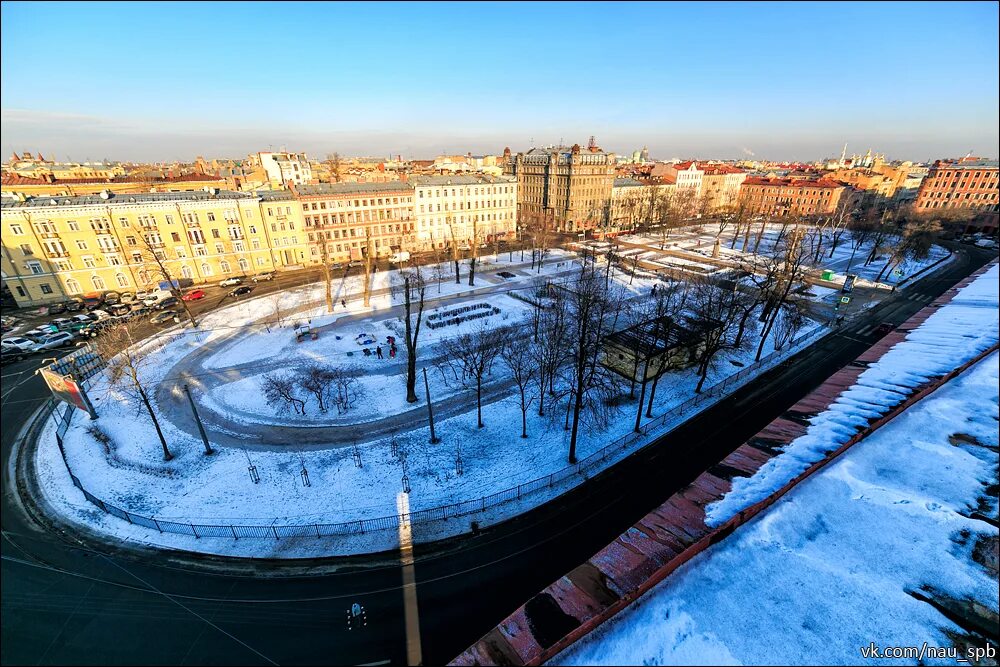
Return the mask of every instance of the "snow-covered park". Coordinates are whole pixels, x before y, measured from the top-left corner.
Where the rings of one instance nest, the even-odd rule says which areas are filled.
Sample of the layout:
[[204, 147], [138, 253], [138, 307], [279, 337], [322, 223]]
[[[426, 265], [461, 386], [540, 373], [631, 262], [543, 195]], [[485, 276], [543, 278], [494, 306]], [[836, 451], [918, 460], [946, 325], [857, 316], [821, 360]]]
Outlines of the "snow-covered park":
[[[958, 608], [970, 600], [995, 619], [998, 612], [996, 555], [999, 354], [995, 352], [849, 450], [840, 459], [800, 485], [763, 514], [679, 568], [672, 576], [548, 664], [915, 664], [917, 655], [894, 661], [862, 653], [863, 649], [928, 645], [950, 653], [925, 657], [922, 664], [963, 664], [969, 648], [985, 648], [985, 643], [927, 601]], [[879, 403], [878, 392], [906, 386], [954, 367], [997, 340], [997, 266], [885, 356], [870, 377], [849, 390], [831, 409], [813, 419], [810, 431], [752, 477], [737, 479], [733, 491], [708, 510], [715, 525], [777, 488], [845, 439], [857, 423], [873, 414], [864, 406]]]
[[[446, 371], [445, 343], [465, 333], [502, 326], [529, 333], [539, 281], [570, 285], [582, 268], [574, 253], [552, 250], [540, 269], [516, 253], [481, 258], [474, 287], [468, 285], [466, 263], [456, 284], [448, 262], [438, 271], [424, 271], [426, 300], [417, 365], [426, 372], [439, 442], [431, 444], [423, 375], [418, 378], [416, 403], [407, 402], [402, 298], [395, 271], [375, 274], [370, 306], [362, 304], [360, 277], [334, 283], [332, 314], [326, 310], [322, 283], [245, 301], [204, 316], [197, 329], [176, 327], [144, 342], [143, 382], [155, 389], [154, 402], [172, 459], [164, 462], [159, 439], [137, 400], [98, 375], [89, 391], [101, 416], [95, 423], [76, 413], [64, 440], [67, 460], [77, 478], [90, 493], [127, 511], [160, 521], [215, 526], [319, 526], [396, 516], [398, 495], [406, 492], [410, 511], [417, 512], [471, 501], [516, 488], [566, 469], [569, 433], [566, 429], [571, 397], [559, 391], [541, 417], [533, 403], [526, 416], [528, 438], [521, 438], [521, 398], [503, 358], [496, 359], [484, 382], [481, 429], [477, 424], [475, 390]], [[37, 459], [42, 484], [53, 503], [79, 521], [124, 538], [180, 548], [241, 555], [292, 557], [386, 550], [397, 546], [395, 530], [323, 538], [267, 540], [202, 539], [141, 528], [99, 511], [73, 487], [54, 442], [52, 424], [42, 437]], [[304, 413], [263, 397], [268, 376], [291, 376], [314, 364], [334, 365], [352, 374], [353, 401], [344, 409], [320, 410], [316, 400], [300, 393]], [[585, 422], [576, 443], [580, 460], [631, 433], [637, 405], [633, 399], [616, 407], [614, 417], [602, 423]], [[692, 398], [699, 378], [691, 367], [664, 374], [652, 404], [652, 415], [660, 415]], [[707, 372], [706, 389], [753, 364], [755, 348], [722, 351]], [[664, 282], [654, 275], [633, 275], [614, 266], [606, 277], [629, 299], [643, 299]], [[563, 484], [472, 517], [485, 524], [496, 522], [544, 502], [570, 487]], [[469, 530], [469, 518], [413, 527], [415, 541], [433, 540]], [[182, 386], [188, 385], [216, 453], [207, 457]], [[306, 324], [318, 335], [296, 340], [295, 327]], [[475, 311], [487, 316], [442, 324]], [[764, 340], [763, 355], [774, 351], [774, 338]], [[818, 325], [805, 319], [802, 331]], [[595, 271], [608, 271], [599, 261]]]

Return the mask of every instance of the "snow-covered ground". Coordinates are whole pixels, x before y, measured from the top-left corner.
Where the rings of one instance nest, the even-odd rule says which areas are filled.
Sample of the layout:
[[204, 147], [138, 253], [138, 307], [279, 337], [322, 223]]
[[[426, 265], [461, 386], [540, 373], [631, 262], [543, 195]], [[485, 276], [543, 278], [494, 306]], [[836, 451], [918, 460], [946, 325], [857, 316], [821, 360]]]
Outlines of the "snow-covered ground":
[[[998, 357], [995, 353], [848, 451], [840, 460], [798, 486], [765, 513], [692, 560], [626, 610], [552, 662], [558, 664], [856, 664], [862, 661], [862, 646], [949, 646], [959, 629], [928, 604], [909, 595], [910, 590], [978, 601], [997, 614], [997, 578], [971, 557], [974, 549], [996, 553], [997, 525], [968, 517], [975, 510], [997, 520], [997, 485]], [[865, 371], [828, 409], [810, 420], [810, 428], [752, 476], [734, 478], [732, 491], [707, 508], [707, 524], [716, 526], [775, 491], [899, 402], [906, 393], [933, 377], [943, 375], [997, 343], [1000, 267], [994, 265]], [[979, 548], [982, 537], [994, 540]]]
[[[534, 480], [565, 467], [569, 436], [563, 427], [566, 401], [548, 406], [545, 417], [538, 417], [535, 403], [528, 412], [528, 439], [520, 439], [521, 413], [515, 396], [506, 391], [484, 405], [485, 430], [476, 428], [473, 398], [464, 400], [465, 412], [439, 418], [436, 426], [443, 443], [430, 445], [423, 409], [413, 411], [394, 437], [358, 437], [361, 467], [357, 467], [353, 443], [323, 447], [322, 430], [295, 436], [291, 446], [269, 443], [260, 428], [243, 429], [239, 423], [297, 424], [293, 415], [285, 414], [278, 420], [257, 392], [260, 377], [274, 361], [282, 366], [354, 352], [350, 360], [368, 373], [362, 380], [369, 401], [347, 415], [326, 414], [327, 425], [366, 423], [412, 406], [402, 403], [402, 380], [398, 373], [377, 374], [390, 361], [360, 356], [354, 337], [359, 331], [398, 336], [391, 320], [351, 299], [342, 313], [330, 316], [313, 313], [313, 325], [321, 329], [319, 340], [295, 343], [288, 327], [268, 330], [256, 320], [274, 315], [271, 298], [260, 298], [206, 316], [201, 332], [174, 330], [149, 344], [159, 348], [144, 372], [147, 381], [183, 399], [178, 384], [189, 381], [204, 414], [215, 411], [232, 419], [228, 434], [245, 442], [247, 448], [220, 446], [216, 455], [206, 458], [194, 431], [177, 427], [169, 413], [160, 421], [175, 459], [164, 464], [154, 431], [134, 398], [107, 391], [99, 379], [91, 390], [102, 418], [95, 424], [112, 437], [114, 450], [106, 453], [87, 432], [90, 422], [78, 414], [65, 438], [68, 458], [75, 474], [93, 494], [130, 511], [160, 519], [213, 524], [295, 524], [334, 523], [394, 515], [404, 472], [410, 484], [409, 506], [415, 511], [476, 498]], [[178, 545], [185, 537], [147, 532], [116, 519], [110, 524], [70, 486], [51, 435], [41, 439], [39, 462], [45, 485], [75, 517], [133, 539]], [[626, 403], [619, 418], [603, 431], [585, 424], [578, 445], [580, 458], [631, 432], [635, 404]], [[654, 410], [658, 415], [692, 397], [697, 379], [691, 369], [665, 376], [658, 389]], [[502, 293], [479, 295], [453, 298], [436, 310], [484, 300], [501, 308], [497, 323], [515, 323], [527, 313], [527, 305]], [[753, 350], [723, 356], [710, 374], [706, 386], [721, 381], [752, 362]], [[252, 540], [240, 540], [241, 545], [219, 545], [223, 541], [204, 539], [190, 547], [233, 553], [262, 553]], [[358, 540], [337, 539], [311, 542], [306, 553], [364, 548]], [[462, 331], [461, 326], [424, 331], [424, 361], [432, 358], [436, 341]], [[289, 307], [322, 298], [322, 286], [310, 286], [289, 297]], [[441, 378], [431, 372], [435, 402], [462, 388], [443, 386]], [[555, 277], [569, 268], [566, 258], [548, 260], [542, 273]], [[189, 378], [177, 375], [176, 366], [189, 358], [203, 361]], [[658, 281], [636, 278], [628, 288], [634, 293], [645, 293]], [[367, 544], [389, 549], [395, 536], [390, 533]], [[485, 281], [485, 285], [501, 289], [519, 279]], [[255, 485], [247, 470], [253, 464], [262, 479]], [[526, 282], [537, 274], [511, 267]], [[432, 539], [435, 535], [417, 529], [415, 539]], [[497, 383], [504, 379], [501, 360], [496, 367]], [[311, 485], [302, 484], [301, 470], [306, 469]], [[460, 532], [468, 525], [458, 521], [450, 530]], [[202, 390], [220, 377], [220, 384], [206, 393]], [[535, 505], [547, 499], [543, 493], [535, 495]], [[628, 277], [618, 271], [617, 278], [625, 284]], [[511, 506], [508, 511], [524, 511], [525, 506]], [[503, 520], [503, 511], [490, 519]]]
[[[998, 354], [992, 355], [848, 451], [841, 459], [797, 487], [765, 513], [692, 560], [612, 620], [556, 658], [549, 664], [627, 665], [658, 664], [916, 664], [916, 660], [864, 659], [860, 649], [871, 646], [953, 647], [964, 631], [930, 605], [908, 594], [913, 590], [928, 596], [975, 600], [998, 613], [997, 576], [983, 565], [991, 547], [995, 560], [997, 528], [968, 515], [975, 510], [997, 519], [996, 497], [986, 487], [997, 484]], [[955, 660], [924, 659], [924, 664], [956, 664]]]

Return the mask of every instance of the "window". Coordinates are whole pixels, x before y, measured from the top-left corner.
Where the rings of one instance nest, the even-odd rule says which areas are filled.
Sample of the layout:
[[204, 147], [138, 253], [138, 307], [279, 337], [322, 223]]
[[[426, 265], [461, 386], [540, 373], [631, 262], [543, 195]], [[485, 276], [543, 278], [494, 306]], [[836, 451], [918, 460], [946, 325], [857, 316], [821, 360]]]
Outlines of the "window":
[[68, 292], [73, 293], [78, 293], [83, 292], [78, 281], [74, 279], [68, 279], [66, 282], [66, 288]]
[[16, 288], [18, 295], [22, 297], [26, 297], [27, 295], [23, 287], [21, 286], [16, 286]]
[[216, 228], [214, 228], [210, 231], [212, 232], [212, 237], [217, 239], [221, 237], [220, 234], [220, 230]]
[[186, 265], [181, 267], [181, 271], [182, 277], [187, 278], [193, 278], [193, 273], [190, 267]]
[[106, 285], [102, 278], [98, 276], [92, 276], [92, 283], [95, 290], [101, 290], [105, 289]]
[[256, 239], [252, 239], [252, 247], [255, 251], [260, 249], [260, 240], [255, 238]]
[[224, 252], [224, 248], [223, 244], [219, 243], [215, 243], [215, 250], [216, 254], [223, 254]]
[[28, 256], [34, 254], [30, 244], [20, 244], [20, 250], [24, 256]]
[[176, 232], [171, 232], [171, 240], [174, 242], [178, 242], [180, 241], [180, 237], [178, 233]]
[[245, 273], [249, 268], [249, 262], [244, 258], [240, 258], [238, 262], [241, 271]]
[[41, 283], [40, 286], [41, 292], [44, 294], [52, 294], [53, 290], [52, 289], [48, 283]]
[[[208, 263], [201, 263], [201, 269], [203, 276], [212, 276], [212, 269]], [[229, 265], [224, 263], [227, 267]]]
[[214, 212], [208, 212], [207, 214], [207, 218], [209, 222], [214, 222], [216, 218]]
[[255, 234], [257, 233], [255, 225], [250, 225], [249, 227], [249, 231], [251, 234]]
[[119, 219], [119, 223], [120, 227], [124, 228], [128, 228], [130, 225], [128, 219], [125, 217], [120, 217]]
[[165, 215], [165, 221], [168, 225], [173, 223], [173, 216], [169, 214]]
[[123, 288], [129, 286], [129, 281], [127, 277], [122, 273], [118, 273], [116, 276], [116, 281], [118, 286]]
[[67, 225], [70, 231], [79, 231], [79, 225], [77, 221], [68, 221]]
[[266, 262], [265, 258], [262, 257], [258, 257], [256, 261], [258, 266], [263, 266], [267, 263]]
[[22, 235], [24, 232], [22, 226], [17, 224], [12, 224], [10, 228], [13, 235]]
[[42, 266], [40, 262], [36, 260], [26, 262], [26, 265], [32, 274], [39, 275], [43, 273]]

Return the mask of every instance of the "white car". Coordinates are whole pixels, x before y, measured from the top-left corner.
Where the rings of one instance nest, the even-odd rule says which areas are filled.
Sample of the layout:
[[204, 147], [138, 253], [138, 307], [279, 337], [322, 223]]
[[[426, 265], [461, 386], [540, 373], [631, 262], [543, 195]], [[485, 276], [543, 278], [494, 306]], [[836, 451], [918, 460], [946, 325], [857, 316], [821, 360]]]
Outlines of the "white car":
[[67, 328], [73, 324], [73, 320], [70, 318], [55, 318], [49, 323], [55, 326], [61, 331], [65, 331]]
[[35, 342], [25, 337], [16, 336], [14, 337], [4, 338], [0, 343], [0, 348], [16, 350], [23, 353], [29, 353], [35, 350], [36, 344]]
[[92, 319], [97, 318], [93, 321], [100, 321], [110, 319], [111, 315], [106, 311], [97, 309], [90, 312]]
[[75, 339], [75, 335], [69, 332], [58, 332], [44, 337], [36, 346], [35, 351], [43, 351], [71, 345]]
[[231, 277], [223, 280], [219, 283], [219, 287], [225, 287], [236, 286], [242, 284], [242, 278], [238, 277]]
[[269, 281], [274, 280], [275, 277], [273, 272], [263, 272], [253, 276], [252, 281], [256, 283], [258, 282]]

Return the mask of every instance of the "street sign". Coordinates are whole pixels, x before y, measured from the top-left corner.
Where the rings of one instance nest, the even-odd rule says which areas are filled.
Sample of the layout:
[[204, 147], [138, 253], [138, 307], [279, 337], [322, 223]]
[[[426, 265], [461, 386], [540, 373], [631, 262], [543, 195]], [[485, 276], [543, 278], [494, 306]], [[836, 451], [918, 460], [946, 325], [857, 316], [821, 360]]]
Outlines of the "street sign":
[[846, 277], [842, 288], [842, 292], [847, 293], [852, 292], [857, 278], [857, 274], [850, 274]]
[[61, 375], [46, 368], [41, 368], [39, 371], [54, 397], [77, 408], [90, 414], [93, 419], [97, 417], [89, 403], [84, 391], [71, 375]]
[[840, 303], [845, 304], [849, 304], [851, 300], [851, 297], [847, 296], [841, 296], [840, 301]]

